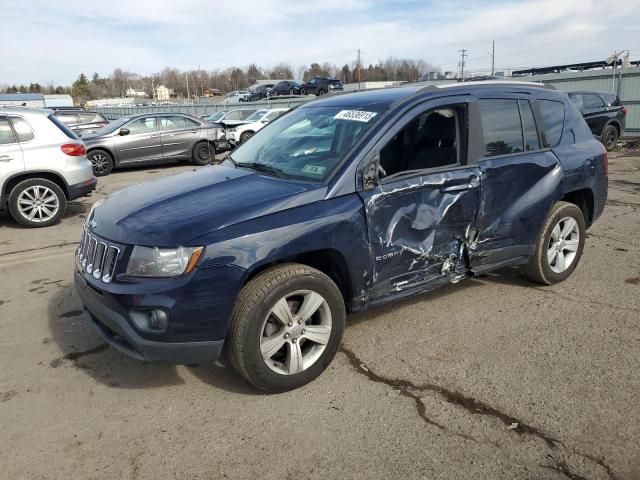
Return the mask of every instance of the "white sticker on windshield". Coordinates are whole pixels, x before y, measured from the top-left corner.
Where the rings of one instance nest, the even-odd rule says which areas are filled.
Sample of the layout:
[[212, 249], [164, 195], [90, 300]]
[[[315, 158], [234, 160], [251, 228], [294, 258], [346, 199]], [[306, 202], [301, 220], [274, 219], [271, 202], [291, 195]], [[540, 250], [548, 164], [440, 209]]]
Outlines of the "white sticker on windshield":
[[302, 173], [307, 173], [317, 175], [323, 175], [326, 170], [326, 167], [311, 165], [305, 165], [302, 170]]
[[378, 114], [375, 112], [352, 110], [343, 110], [334, 116], [334, 119], [339, 119], [356, 121], [363, 122], [368, 122]]

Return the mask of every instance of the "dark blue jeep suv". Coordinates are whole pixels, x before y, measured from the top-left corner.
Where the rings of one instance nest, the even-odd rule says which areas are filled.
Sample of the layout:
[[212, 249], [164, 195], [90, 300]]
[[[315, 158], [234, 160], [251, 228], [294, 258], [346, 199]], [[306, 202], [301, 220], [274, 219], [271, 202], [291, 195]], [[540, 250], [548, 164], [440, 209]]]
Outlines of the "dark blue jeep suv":
[[583, 248], [586, 228], [602, 213], [607, 194], [607, 156], [566, 94], [529, 83], [483, 82], [441, 87], [408, 87], [329, 96], [295, 109], [265, 127], [221, 163], [118, 191], [90, 211], [76, 258], [75, 283], [91, 322], [107, 343], [139, 360], [194, 364], [216, 360], [224, 349], [238, 372], [257, 388], [272, 392], [290, 390], [311, 381], [328, 366], [340, 346], [347, 312], [367, 308], [509, 265], [519, 265], [528, 278], [546, 285], [562, 281], [577, 267]]

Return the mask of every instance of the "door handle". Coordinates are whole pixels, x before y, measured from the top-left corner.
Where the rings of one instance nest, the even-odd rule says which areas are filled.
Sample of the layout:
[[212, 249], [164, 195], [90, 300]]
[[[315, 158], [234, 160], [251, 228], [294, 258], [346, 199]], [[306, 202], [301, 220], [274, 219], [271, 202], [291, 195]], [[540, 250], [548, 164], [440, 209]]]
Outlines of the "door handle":
[[157, 135], [152, 135], [148, 138], [157, 138], [160, 136], [156, 134]]
[[479, 179], [477, 175], [473, 175], [469, 178], [469, 182], [465, 184], [461, 184], [445, 187], [440, 188], [440, 191], [445, 193], [452, 192], [456, 192], [468, 190], [475, 188], [479, 186]]
[[0, 161], [10, 161], [14, 158], [8, 155], [4, 155], [0, 156]]

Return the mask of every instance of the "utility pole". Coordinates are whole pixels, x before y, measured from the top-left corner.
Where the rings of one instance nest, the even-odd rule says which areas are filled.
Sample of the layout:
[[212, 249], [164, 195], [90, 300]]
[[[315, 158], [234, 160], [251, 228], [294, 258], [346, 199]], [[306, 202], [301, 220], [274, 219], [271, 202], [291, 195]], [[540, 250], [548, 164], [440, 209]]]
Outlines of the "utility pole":
[[360, 91], [361, 85], [361, 49], [357, 49], [358, 59], [357, 58], [358, 77], [358, 88]]
[[461, 63], [460, 61], [461, 69], [461, 81], [464, 81], [464, 74], [465, 58], [467, 55], [468, 50], [464, 49], [459, 50], [459, 51], [461, 54]]
[[494, 76], [495, 72], [495, 41], [492, 41], [492, 50], [491, 59], [492, 57], [491, 66], [491, 76]]

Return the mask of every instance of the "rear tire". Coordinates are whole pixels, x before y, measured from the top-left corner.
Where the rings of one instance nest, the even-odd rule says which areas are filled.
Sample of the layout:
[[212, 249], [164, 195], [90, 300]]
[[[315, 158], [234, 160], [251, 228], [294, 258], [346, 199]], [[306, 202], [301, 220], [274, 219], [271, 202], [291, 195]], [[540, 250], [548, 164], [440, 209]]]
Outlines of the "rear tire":
[[66, 210], [66, 198], [64, 193], [59, 186], [50, 180], [39, 178], [31, 178], [20, 182], [12, 189], [9, 195], [9, 209], [12, 216], [17, 222], [24, 226], [33, 228], [46, 227], [57, 223], [64, 214]]
[[113, 156], [109, 152], [105, 150], [99, 149], [90, 151], [87, 155], [87, 158], [91, 161], [93, 169], [94, 175], [97, 177], [105, 176], [110, 174], [114, 166]]
[[212, 145], [207, 142], [198, 142], [194, 147], [192, 154], [192, 164], [203, 166], [211, 163], [211, 162], [215, 157], [215, 149]]
[[307, 93], [306, 89], [302, 88], [300, 91], [301, 96], [302, 95], [306, 95]]
[[289, 91], [289, 95], [293, 96], [295, 94], [294, 89], [290, 89]]
[[601, 136], [601, 142], [605, 147], [607, 151], [611, 151], [615, 149], [619, 136], [618, 131], [616, 127], [612, 125], [607, 125], [603, 130]]
[[346, 313], [343, 299], [339, 289], [329, 277], [317, 270], [303, 264], [283, 264], [269, 268], [247, 283], [238, 297], [232, 315], [228, 338], [228, 355], [233, 366], [250, 384], [261, 390], [274, 393], [292, 390], [310, 382], [322, 373], [333, 359], [340, 345], [344, 330]]
[[528, 263], [523, 269], [525, 276], [531, 280], [545, 285], [549, 285], [561, 282], [570, 276], [578, 264], [582, 254], [586, 233], [585, 223], [583, 213], [576, 205], [561, 201], [554, 204], [546, 219], [536, 240], [535, 250]]

